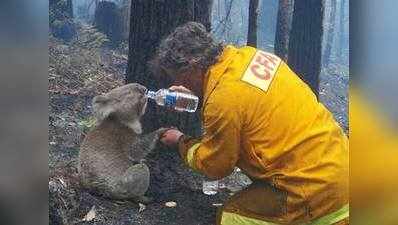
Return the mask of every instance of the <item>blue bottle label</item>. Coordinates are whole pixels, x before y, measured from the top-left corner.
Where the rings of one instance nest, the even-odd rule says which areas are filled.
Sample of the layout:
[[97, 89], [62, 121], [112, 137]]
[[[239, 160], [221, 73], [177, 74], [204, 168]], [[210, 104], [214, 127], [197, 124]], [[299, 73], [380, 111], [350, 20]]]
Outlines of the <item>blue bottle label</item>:
[[175, 106], [176, 102], [176, 93], [170, 93], [166, 95], [165, 100], [165, 106], [167, 106], [171, 107]]

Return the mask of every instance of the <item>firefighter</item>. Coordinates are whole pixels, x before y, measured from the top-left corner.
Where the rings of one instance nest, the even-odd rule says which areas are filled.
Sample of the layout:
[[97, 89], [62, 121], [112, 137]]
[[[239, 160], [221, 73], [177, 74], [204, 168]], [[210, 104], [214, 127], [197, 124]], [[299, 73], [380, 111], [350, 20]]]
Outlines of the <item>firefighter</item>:
[[348, 224], [349, 212], [348, 197], [348, 139], [331, 114], [318, 100], [307, 84], [300, 79], [280, 58], [270, 53], [248, 46], [239, 48], [216, 42], [201, 23], [189, 22], [177, 28], [161, 42], [156, 54], [150, 63], [152, 69], [158, 74], [162, 74], [174, 83], [171, 89], [191, 92], [201, 98], [201, 111], [204, 133], [199, 140], [184, 134], [175, 128], [165, 132], [161, 139], [164, 144], [178, 147], [179, 154], [186, 165], [212, 179], [220, 179], [227, 176], [237, 167], [253, 181], [251, 185], [231, 197], [218, 212], [216, 224], [227, 225], [270, 224]]

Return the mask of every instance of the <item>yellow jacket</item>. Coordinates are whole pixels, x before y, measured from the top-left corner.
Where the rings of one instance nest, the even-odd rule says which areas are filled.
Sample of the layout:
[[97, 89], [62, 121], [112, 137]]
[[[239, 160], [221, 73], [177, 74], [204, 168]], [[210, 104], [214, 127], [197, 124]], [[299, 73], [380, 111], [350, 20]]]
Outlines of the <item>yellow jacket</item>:
[[180, 154], [189, 166], [213, 179], [218, 179], [229, 175], [236, 166], [252, 179], [266, 181], [287, 193], [287, 216], [292, 220], [309, 220], [337, 210], [348, 203], [348, 140], [330, 112], [321, 104], [308, 86], [282, 61], [278, 57], [251, 47], [237, 48], [227, 45], [217, 64], [210, 68], [206, 75], [202, 112], [204, 132], [201, 141], [183, 137], [179, 144]]

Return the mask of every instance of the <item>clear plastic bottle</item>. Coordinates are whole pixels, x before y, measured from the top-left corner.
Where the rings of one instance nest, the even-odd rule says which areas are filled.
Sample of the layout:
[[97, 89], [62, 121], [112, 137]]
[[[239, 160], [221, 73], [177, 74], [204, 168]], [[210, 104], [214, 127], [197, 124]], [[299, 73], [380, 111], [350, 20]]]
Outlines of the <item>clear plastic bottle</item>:
[[204, 180], [202, 184], [202, 192], [207, 195], [214, 195], [218, 193], [220, 187], [219, 186], [219, 180], [209, 181], [211, 180]]
[[146, 96], [147, 94], [147, 97], [152, 99], [159, 105], [163, 106], [170, 107], [178, 111], [194, 112], [197, 110], [199, 99], [197, 96], [187, 93], [180, 92], [167, 89], [161, 89], [156, 92], [152, 91], [147, 91]]
[[208, 180], [204, 180], [202, 184], [202, 190], [204, 194], [209, 195], [213, 195], [217, 194], [220, 190], [224, 189], [228, 189], [230, 192], [235, 193], [245, 188], [253, 182], [247, 177], [247, 176], [243, 174], [239, 168], [235, 167], [233, 172], [228, 176], [219, 180], [212, 181]]

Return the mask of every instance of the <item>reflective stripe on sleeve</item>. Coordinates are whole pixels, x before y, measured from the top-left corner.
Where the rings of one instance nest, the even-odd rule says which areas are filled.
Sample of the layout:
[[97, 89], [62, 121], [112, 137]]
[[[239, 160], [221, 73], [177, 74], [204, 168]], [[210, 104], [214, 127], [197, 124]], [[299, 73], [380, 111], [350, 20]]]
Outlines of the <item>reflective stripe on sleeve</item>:
[[194, 155], [196, 151], [200, 146], [200, 143], [197, 143], [193, 145], [187, 152], [187, 162], [189, 166], [193, 169], [196, 169], [194, 159]]
[[223, 212], [222, 215], [221, 221], [221, 225], [277, 225], [277, 224], [270, 222], [260, 220], [243, 216], [242, 216], [238, 214], [226, 212]]
[[[260, 220], [243, 216], [238, 214], [226, 212], [223, 212], [222, 215], [221, 221], [221, 225], [278, 225], [278, 224], [270, 222]], [[338, 210], [334, 212], [328, 214], [318, 219], [316, 219], [310, 222], [302, 224], [300, 225], [331, 225], [349, 217], [349, 203]]]
[[338, 222], [349, 217], [349, 204], [347, 204], [344, 206], [336, 211], [324, 216], [309, 223], [307, 224], [310, 225], [330, 225]]

